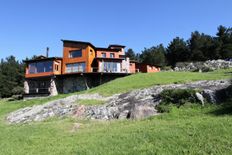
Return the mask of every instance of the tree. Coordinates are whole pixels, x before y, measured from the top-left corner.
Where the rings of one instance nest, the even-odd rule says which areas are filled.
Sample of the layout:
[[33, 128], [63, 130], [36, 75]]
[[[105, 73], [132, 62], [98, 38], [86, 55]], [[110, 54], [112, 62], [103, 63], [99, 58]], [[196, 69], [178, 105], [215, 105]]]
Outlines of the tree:
[[205, 61], [211, 59], [218, 59], [221, 57], [220, 54], [220, 42], [215, 38], [209, 35], [207, 35], [203, 33], [200, 34], [198, 31], [196, 31], [191, 34], [191, 37], [188, 42], [191, 53], [191, 60], [194, 61]]
[[0, 97], [9, 97], [15, 94], [21, 93], [18, 90], [23, 87], [24, 71], [24, 66], [23, 64], [16, 61], [14, 56], [10, 56], [5, 59], [6, 60], [1, 60], [0, 67], [0, 82], [1, 80], [0, 87]]
[[134, 51], [132, 51], [134, 50], [130, 48], [125, 52], [125, 56], [130, 58], [131, 60], [135, 60], [136, 59], [136, 55]]
[[228, 58], [232, 58], [232, 28], [227, 28], [223, 26], [219, 26], [218, 29], [217, 35], [217, 39], [220, 44], [220, 52], [221, 58], [225, 59]]
[[165, 54], [166, 50], [163, 46], [162, 44], [159, 45], [155, 47], [152, 47], [147, 49], [145, 48], [141, 55], [140, 54], [141, 60], [144, 64], [145, 63], [158, 66], [165, 66], [165, 62], [166, 62], [165, 58]]
[[180, 62], [189, 61], [190, 59], [191, 54], [186, 42], [181, 38], [177, 37], [175, 38], [174, 38], [168, 46], [167, 48], [167, 52], [166, 56], [167, 58], [168, 64], [173, 66], [177, 63], [175, 62]]

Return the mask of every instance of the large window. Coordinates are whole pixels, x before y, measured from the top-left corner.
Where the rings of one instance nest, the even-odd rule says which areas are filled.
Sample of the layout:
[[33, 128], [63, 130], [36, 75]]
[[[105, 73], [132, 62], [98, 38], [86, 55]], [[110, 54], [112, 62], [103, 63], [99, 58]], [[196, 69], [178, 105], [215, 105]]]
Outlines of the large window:
[[51, 61], [47, 61], [43, 62], [37, 62], [29, 64], [29, 73], [32, 74], [47, 72], [52, 72], [53, 70], [53, 62]]
[[66, 72], [65, 70], [66, 73], [79, 72], [85, 72], [86, 65], [84, 64], [86, 63], [75, 63], [71, 64], [66, 64]]
[[70, 53], [69, 57], [72, 58], [82, 57], [82, 50], [73, 50], [75, 51], [70, 51]]
[[120, 63], [114, 62], [103, 62], [103, 72], [120, 72]]

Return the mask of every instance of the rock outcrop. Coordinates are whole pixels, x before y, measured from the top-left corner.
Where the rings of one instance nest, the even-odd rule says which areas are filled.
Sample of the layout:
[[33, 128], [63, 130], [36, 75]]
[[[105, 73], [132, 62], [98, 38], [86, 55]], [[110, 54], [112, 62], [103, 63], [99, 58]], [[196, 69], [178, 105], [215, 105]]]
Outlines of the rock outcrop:
[[[116, 119], [140, 119], [159, 114], [155, 108], [161, 101], [160, 94], [163, 90], [172, 89], [200, 89], [202, 93], [198, 95], [202, 102], [206, 101], [214, 103], [219, 102], [220, 97], [219, 97], [217, 92], [222, 90], [226, 88], [231, 84], [229, 80], [218, 80], [216, 81], [200, 81], [183, 84], [171, 84], [167, 85], [155, 86], [149, 88], [134, 90], [127, 93], [115, 95], [106, 98], [98, 94], [89, 94], [75, 95], [62, 99], [54, 101], [49, 102], [43, 105], [38, 105], [31, 107], [23, 108], [11, 113], [7, 116], [7, 120], [11, 123], [24, 123], [34, 121], [41, 121], [54, 116], [62, 117], [63, 116], [71, 116], [80, 118], [95, 119], [107, 120]], [[78, 105], [78, 99], [91, 99], [102, 100], [106, 102], [104, 105], [92, 106]]]
[[177, 63], [175, 69], [174, 67], [174, 71], [200, 71], [204, 72], [211, 71], [219, 69], [224, 69], [231, 68], [232, 66], [232, 62], [230, 61], [220, 60], [221, 59], [217, 60], [210, 60], [203, 62], [183, 62]]

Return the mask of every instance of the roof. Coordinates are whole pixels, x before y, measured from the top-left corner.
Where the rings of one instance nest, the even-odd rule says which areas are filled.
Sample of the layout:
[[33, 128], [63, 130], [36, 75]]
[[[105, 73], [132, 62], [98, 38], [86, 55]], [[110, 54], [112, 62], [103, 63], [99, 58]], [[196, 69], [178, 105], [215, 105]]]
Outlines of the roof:
[[67, 42], [70, 43], [83, 44], [88, 45], [95, 49], [95, 46], [89, 42], [80, 41], [68, 40], [60, 40], [64, 42], [63, 43]]
[[24, 62], [28, 63], [33, 62], [45, 61], [50, 60], [62, 60], [62, 58], [60, 57], [49, 57], [41, 56], [43, 57], [39, 56], [37, 58], [28, 60], [24, 60]]
[[107, 51], [105, 52], [109, 51], [114, 52], [119, 52], [120, 50], [121, 49], [116, 49], [104, 48], [98, 47], [97, 46], [96, 51]]
[[110, 44], [108, 47], [108, 48], [115, 47], [125, 48], [127, 46], [116, 44]]

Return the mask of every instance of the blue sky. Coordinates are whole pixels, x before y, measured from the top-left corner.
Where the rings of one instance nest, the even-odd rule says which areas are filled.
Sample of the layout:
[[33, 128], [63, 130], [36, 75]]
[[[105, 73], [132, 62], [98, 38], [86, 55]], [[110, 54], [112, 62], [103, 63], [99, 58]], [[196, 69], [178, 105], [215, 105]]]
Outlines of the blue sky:
[[61, 39], [88, 41], [97, 46], [104, 47], [110, 44], [122, 44], [127, 46], [127, 48], [133, 48], [136, 52], [140, 52], [145, 47], [150, 47], [162, 43], [166, 46], [174, 37], [179, 36], [188, 39], [192, 31], [198, 30], [207, 34], [215, 35], [218, 26], [223, 25], [228, 27], [232, 26], [232, 0], [82, 0], [0, 0], [0, 15], [1, 19], [0, 30], [0, 58], [5, 58], [6, 56], [13, 55], [20, 59], [34, 55], [46, 54], [46, 46], [50, 47], [50, 56], [62, 56], [62, 44]]

